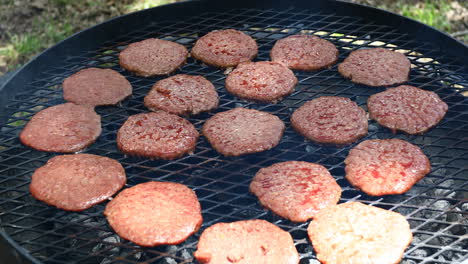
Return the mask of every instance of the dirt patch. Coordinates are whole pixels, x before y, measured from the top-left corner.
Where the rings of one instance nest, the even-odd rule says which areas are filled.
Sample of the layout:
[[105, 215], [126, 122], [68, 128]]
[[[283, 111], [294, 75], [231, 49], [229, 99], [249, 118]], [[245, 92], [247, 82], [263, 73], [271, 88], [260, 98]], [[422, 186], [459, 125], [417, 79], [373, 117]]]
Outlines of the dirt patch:
[[[14, 70], [29, 60], [38, 53], [74, 33], [116, 16], [161, 4], [173, 2], [178, 0], [86, 0], [79, 1], [69, 0], [0, 0], [0, 75], [8, 71]], [[352, 1], [382, 8], [421, 20], [450, 33], [468, 44], [468, 1], [458, 0], [425, 1], [421, 0], [349, 0]]]

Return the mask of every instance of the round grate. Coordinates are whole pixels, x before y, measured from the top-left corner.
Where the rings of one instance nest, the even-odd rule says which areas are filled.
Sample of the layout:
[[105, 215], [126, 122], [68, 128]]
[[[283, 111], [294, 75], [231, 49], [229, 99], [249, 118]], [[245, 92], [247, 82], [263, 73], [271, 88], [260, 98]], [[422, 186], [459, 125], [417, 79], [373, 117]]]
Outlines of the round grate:
[[[10, 113], [5, 124], [0, 124], [0, 228], [40, 263], [166, 263], [192, 263], [199, 235], [207, 227], [215, 223], [258, 218], [267, 220], [290, 232], [301, 257], [301, 263], [318, 263], [306, 231], [308, 223], [297, 224], [285, 220], [263, 209], [255, 197], [248, 192], [249, 183], [258, 169], [281, 161], [300, 160], [318, 163], [328, 168], [343, 190], [340, 202], [358, 201], [401, 213], [409, 220], [415, 238], [406, 252], [402, 263], [461, 263], [468, 255], [468, 183], [467, 179], [468, 145], [468, 76], [466, 68], [459, 59], [442, 53], [430, 43], [416, 41], [392, 27], [373, 23], [358, 17], [345, 16], [311, 10], [290, 8], [285, 10], [235, 9], [224, 12], [206, 12], [181, 20], [166, 20], [146, 25], [110, 39], [96, 50], [64, 58], [60, 66], [53, 66], [42, 72], [5, 106], [5, 112]], [[143, 105], [143, 98], [155, 82], [163, 78], [140, 78], [123, 71], [118, 64], [118, 53], [130, 43], [152, 37], [175, 41], [190, 48], [199, 37], [213, 30], [233, 27], [254, 37], [260, 46], [257, 60], [269, 60], [269, 53], [275, 41], [293, 34], [314, 34], [333, 42], [340, 51], [340, 62], [352, 51], [360, 48], [385, 47], [405, 54], [411, 60], [412, 66], [409, 84], [436, 92], [449, 106], [449, 111], [440, 124], [423, 135], [393, 134], [373, 121], [369, 121], [369, 134], [358, 142], [368, 139], [401, 138], [421, 147], [431, 161], [433, 171], [405, 194], [379, 197], [368, 196], [352, 187], [344, 178], [344, 158], [356, 143], [346, 147], [321, 146], [307, 141], [291, 129], [289, 119], [291, 113], [306, 101], [321, 96], [341, 96], [350, 98], [366, 110], [366, 100], [370, 95], [385, 90], [353, 84], [339, 75], [336, 66], [316, 72], [295, 72], [299, 82], [294, 93], [277, 104], [262, 104], [243, 101], [228, 94], [224, 87], [225, 74], [222, 70], [204, 65], [192, 59], [176, 73], [202, 75], [213, 82], [220, 95], [220, 106], [216, 111], [188, 118], [199, 130], [205, 121], [214, 114], [240, 106], [269, 112], [278, 116], [285, 122], [287, 128], [280, 144], [272, 150], [252, 155], [230, 158], [222, 157], [214, 151], [203, 137], [199, 140], [194, 154], [172, 161], [151, 160], [125, 156], [117, 150], [115, 141], [117, 130], [129, 115], [148, 111]], [[20, 144], [18, 136], [24, 125], [37, 111], [63, 102], [61, 84], [64, 78], [86, 67], [111, 68], [120, 72], [133, 84], [134, 95], [118, 106], [96, 108], [102, 117], [103, 131], [99, 139], [84, 152], [106, 156], [120, 161], [126, 169], [129, 186], [152, 180], [180, 182], [187, 185], [197, 193], [203, 209], [204, 223], [200, 231], [180, 245], [142, 248], [119, 238], [108, 225], [102, 213], [106, 202], [83, 212], [67, 212], [55, 209], [35, 200], [29, 192], [30, 175], [55, 154], [35, 151]]]

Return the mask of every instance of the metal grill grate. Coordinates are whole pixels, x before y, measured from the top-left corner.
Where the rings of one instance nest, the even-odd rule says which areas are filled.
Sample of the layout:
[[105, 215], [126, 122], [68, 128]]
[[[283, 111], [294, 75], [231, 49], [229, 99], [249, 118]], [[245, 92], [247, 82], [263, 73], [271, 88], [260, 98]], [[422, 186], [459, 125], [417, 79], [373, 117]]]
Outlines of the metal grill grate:
[[[402, 213], [409, 220], [415, 238], [405, 254], [403, 263], [454, 263], [463, 261], [468, 255], [468, 183], [467, 179], [468, 145], [468, 71], [458, 59], [441, 53], [429, 43], [421, 43], [389, 26], [378, 25], [355, 17], [293, 9], [278, 11], [272, 10], [237, 9], [226, 12], [205, 13], [185, 20], [159, 22], [142, 27], [104, 43], [100, 49], [65, 59], [60, 67], [51, 67], [32, 82], [5, 107], [14, 114], [1, 129], [0, 140], [0, 227], [40, 262], [45, 263], [190, 263], [201, 231], [215, 223], [257, 218], [268, 220], [291, 233], [301, 257], [301, 263], [318, 263], [306, 233], [307, 223], [298, 224], [287, 221], [261, 208], [256, 198], [247, 192], [250, 181], [259, 168], [286, 160], [302, 160], [318, 163], [327, 167], [343, 189], [341, 202], [358, 201]], [[279, 116], [286, 123], [287, 128], [279, 146], [267, 152], [234, 158], [225, 158], [215, 152], [203, 137], [198, 142], [195, 154], [172, 161], [150, 160], [122, 155], [117, 149], [115, 142], [117, 130], [129, 115], [147, 111], [142, 103], [144, 97], [156, 80], [164, 77], [146, 79], [133, 76], [118, 66], [118, 53], [129, 43], [153, 37], [175, 41], [191, 48], [197, 38], [214, 29], [235, 28], [250, 34], [259, 43], [259, 54], [256, 60], [268, 60], [270, 50], [276, 40], [296, 33], [315, 34], [331, 41], [340, 49], [340, 62], [353, 50], [366, 47], [386, 47], [406, 54], [413, 64], [409, 84], [436, 92], [449, 106], [448, 113], [438, 126], [423, 135], [411, 136], [400, 133], [394, 135], [373, 121], [369, 122], [369, 134], [362, 140], [377, 138], [401, 138], [420, 146], [430, 159], [433, 167], [432, 172], [403, 195], [372, 197], [354, 189], [344, 178], [344, 160], [351, 146], [341, 148], [319, 145], [306, 141], [291, 129], [289, 119], [292, 112], [307, 100], [325, 95], [348, 96], [366, 110], [367, 96], [385, 90], [353, 84], [338, 74], [336, 65], [329, 69], [316, 72], [295, 72], [299, 82], [294, 93], [276, 105], [245, 102], [227, 94], [224, 88], [225, 75], [222, 70], [208, 67], [192, 59], [176, 73], [201, 74], [214, 83], [220, 95], [220, 106], [214, 113], [240, 106], [266, 111]], [[180, 182], [196, 190], [203, 209], [204, 224], [199, 232], [180, 245], [142, 248], [121, 239], [111, 230], [102, 214], [105, 203], [79, 213], [61, 211], [37, 201], [29, 194], [28, 188], [31, 175], [36, 168], [43, 165], [54, 154], [39, 152], [22, 146], [17, 137], [24, 125], [37, 111], [63, 102], [61, 84], [64, 78], [79, 70], [90, 66], [113, 69], [122, 73], [134, 86], [134, 95], [119, 106], [96, 108], [102, 117], [103, 131], [98, 141], [84, 152], [113, 157], [124, 165], [128, 178], [128, 186], [151, 180]], [[188, 118], [198, 129], [213, 113]]]

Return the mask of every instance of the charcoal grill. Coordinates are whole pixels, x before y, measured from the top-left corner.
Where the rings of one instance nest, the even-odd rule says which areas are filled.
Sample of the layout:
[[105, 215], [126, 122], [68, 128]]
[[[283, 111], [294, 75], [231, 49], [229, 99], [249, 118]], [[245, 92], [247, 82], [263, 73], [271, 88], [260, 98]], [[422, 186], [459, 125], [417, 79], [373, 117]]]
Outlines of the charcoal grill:
[[[196, 262], [192, 258], [201, 231], [214, 223], [259, 218], [272, 222], [291, 233], [301, 257], [301, 264], [318, 262], [306, 234], [307, 223], [292, 223], [262, 209], [255, 197], [248, 193], [248, 185], [259, 168], [286, 160], [301, 160], [319, 163], [327, 167], [343, 189], [341, 202], [358, 201], [401, 213], [408, 219], [415, 237], [405, 254], [402, 263], [460, 263], [467, 259], [468, 253], [468, 172], [468, 69], [468, 48], [443, 33], [414, 21], [380, 10], [338, 1], [250, 1], [198, 1], [179, 3], [142, 11], [111, 20], [77, 34], [49, 49], [26, 65], [4, 85], [0, 92], [0, 249], [5, 263], [163, 263], [167, 264]], [[212, 81], [220, 94], [220, 106], [216, 111], [188, 118], [198, 129], [212, 114], [241, 106], [269, 112], [280, 117], [288, 126], [278, 147], [262, 153], [232, 158], [220, 157], [202, 137], [199, 141], [194, 154], [172, 161], [164, 161], [125, 156], [117, 150], [115, 142], [117, 130], [129, 115], [147, 111], [141, 101], [154, 82], [162, 78], [140, 78], [122, 70], [118, 64], [118, 52], [130, 43], [152, 37], [175, 41], [191, 49], [196, 39], [210, 31], [225, 28], [240, 29], [255, 38], [260, 46], [257, 60], [268, 60], [270, 50], [276, 40], [294, 34], [314, 34], [333, 42], [339, 49], [341, 62], [351, 51], [362, 48], [384, 47], [404, 53], [413, 64], [409, 84], [436, 92], [449, 106], [448, 113], [438, 126], [423, 135], [412, 136], [399, 133], [393, 134], [373, 121], [369, 122], [369, 134], [361, 140], [379, 138], [400, 138], [420, 146], [432, 162], [432, 172], [405, 194], [377, 197], [368, 196], [352, 187], [344, 178], [344, 158], [355, 144], [345, 147], [322, 146], [305, 140], [291, 129], [289, 119], [292, 112], [307, 100], [326, 95], [347, 96], [366, 109], [367, 96], [385, 90], [354, 84], [338, 75], [337, 66], [316, 72], [296, 72], [299, 82], [294, 93], [277, 104], [262, 104], [243, 101], [226, 93], [224, 86], [225, 74], [222, 70], [210, 67], [192, 59], [176, 73], [200, 74]], [[180, 245], [142, 248], [118, 237], [108, 225], [102, 213], [106, 202], [83, 212], [65, 212], [36, 201], [28, 192], [32, 172], [56, 154], [36, 151], [20, 144], [18, 134], [33, 114], [44, 108], [63, 103], [61, 85], [64, 78], [81, 69], [91, 66], [118, 70], [134, 85], [134, 95], [118, 106], [98, 107], [97, 112], [102, 116], [103, 132], [97, 142], [84, 151], [117, 159], [124, 165], [128, 176], [127, 187], [151, 180], [180, 182], [196, 190], [203, 209], [204, 223], [200, 231]]]

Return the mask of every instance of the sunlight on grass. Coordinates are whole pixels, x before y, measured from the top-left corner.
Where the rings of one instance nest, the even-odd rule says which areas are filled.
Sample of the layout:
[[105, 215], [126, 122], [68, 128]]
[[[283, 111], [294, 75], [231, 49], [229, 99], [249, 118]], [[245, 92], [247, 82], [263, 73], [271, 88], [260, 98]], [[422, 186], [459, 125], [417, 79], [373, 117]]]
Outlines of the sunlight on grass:
[[73, 33], [73, 28], [71, 24], [63, 23], [59, 24], [59, 23], [50, 19], [43, 21], [35, 21], [34, 25], [35, 29], [30, 33], [9, 35], [10, 43], [5, 46], [0, 46], [0, 55], [7, 65], [7, 68], [12, 69], [17, 68], [19, 65], [15, 62], [34, 55], [38, 52], [64, 39]]
[[[396, 7], [399, 11], [399, 13], [403, 15], [414, 19], [431, 26], [443, 31], [449, 32], [451, 29], [451, 25], [448, 19], [445, 14], [451, 9], [450, 2], [449, 0], [443, 0], [437, 1], [427, 0], [424, 2], [415, 4], [403, 3], [403, 1], [399, 2]], [[386, 8], [385, 5], [381, 7]]]
[[156, 7], [162, 5], [176, 2], [176, 0], [138, 0], [129, 5], [127, 7], [128, 12], [132, 12], [141, 10], [149, 8]]

